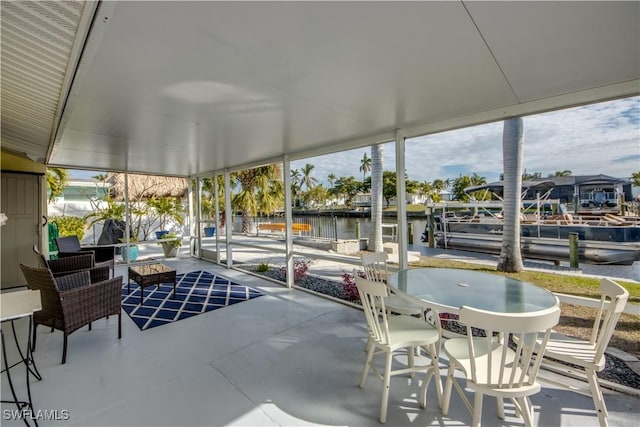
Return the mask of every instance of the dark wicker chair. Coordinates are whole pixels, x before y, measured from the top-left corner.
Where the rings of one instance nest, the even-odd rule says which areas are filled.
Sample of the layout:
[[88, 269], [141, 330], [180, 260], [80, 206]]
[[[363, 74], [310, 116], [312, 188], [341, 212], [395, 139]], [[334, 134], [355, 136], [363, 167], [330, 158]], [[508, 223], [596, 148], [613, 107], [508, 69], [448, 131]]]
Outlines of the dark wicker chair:
[[[42, 310], [34, 313], [33, 347], [35, 350], [37, 325], [45, 325], [63, 332], [64, 336], [62, 360], [63, 365], [66, 361], [68, 335], [88, 324], [90, 330], [92, 322], [111, 315], [118, 315], [118, 339], [121, 339], [121, 289], [123, 281], [121, 276], [112, 279], [91, 283], [91, 274], [89, 270], [69, 274], [55, 278], [49, 269], [34, 268], [21, 264], [21, 269], [26, 279], [28, 288], [40, 290], [42, 302]], [[108, 267], [97, 268], [104, 271], [108, 276]]]
[[110, 269], [108, 265], [96, 266], [94, 262], [94, 257], [93, 253], [84, 253], [80, 255], [61, 258], [53, 260], [45, 260], [46, 267], [50, 270], [55, 278], [87, 270], [89, 271], [91, 279], [91, 283], [107, 280], [110, 278]]
[[93, 253], [96, 267], [103, 266], [108, 266], [111, 272], [115, 274], [114, 270], [115, 264], [115, 247], [105, 246], [81, 247], [78, 237], [74, 235], [75, 236], [60, 237], [56, 238], [55, 241], [58, 248], [58, 258], [62, 258], [76, 256], [85, 253]]

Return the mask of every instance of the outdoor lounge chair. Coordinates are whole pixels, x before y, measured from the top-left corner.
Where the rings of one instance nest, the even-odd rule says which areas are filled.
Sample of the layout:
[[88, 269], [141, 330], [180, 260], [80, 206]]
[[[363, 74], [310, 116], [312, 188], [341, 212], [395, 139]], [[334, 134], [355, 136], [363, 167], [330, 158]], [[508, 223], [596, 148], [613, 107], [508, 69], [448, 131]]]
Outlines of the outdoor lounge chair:
[[103, 266], [108, 266], [113, 274], [114, 273], [115, 261], [115, 247], [107, 246], [81, 247], [78, 237], [74, 235], [75, 236], [60, 237], [56, 238], [55, 241], [58, 248], [58, 258], [73, 256], [88, 252], [93, 253], [96, 267]]
[[[42, 310], [34, 313], [33, 317], [34, 321], [32, 345], [35, 351], [37, 325], [45, 325], [62, 331], [64, 335], [62, 360], [62, 364], [66, 363], [66, 359], [68, 335], [86, 325], [91, 329], [91, 322], [112, 315], [118, 315], [118, 338], [121, 339], [121, 289], [123, 281], [121, 276], [112, 279], [91, 283], [91, 275], [89, 270], [69, 274], [55, 278], [49, 269], [34, 268], [21, 264], [20, 267], [25, 277], [29, 289], [40, 290], [42, 301]], [[100, 268], [108, 274], [107, 267]]]

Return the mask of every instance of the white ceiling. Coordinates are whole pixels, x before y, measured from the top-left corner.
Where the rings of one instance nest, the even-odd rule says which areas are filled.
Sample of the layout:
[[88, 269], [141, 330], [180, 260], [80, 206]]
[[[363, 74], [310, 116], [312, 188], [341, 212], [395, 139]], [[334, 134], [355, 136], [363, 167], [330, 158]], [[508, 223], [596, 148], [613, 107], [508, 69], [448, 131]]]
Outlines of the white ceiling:
[[[185, 176], [279, 159], [286, 153], [292, 158], [391, 140], [395, 129], [411, 136], [640, 93], [640, 2], [398, 2], [100, 2], [64, 108], [61, 123], [29, 150], [29, 156], [45, 158], [49, 149], [48, 163], [74, 168], [105, 169]], [[5, 136], [4, 88], [3, 84], [3, 148], [22, 152], [20, 141]], [[6, 47], [3, 15], [3, 59]], [[79, 40], [88, 28], [79, 27]]]

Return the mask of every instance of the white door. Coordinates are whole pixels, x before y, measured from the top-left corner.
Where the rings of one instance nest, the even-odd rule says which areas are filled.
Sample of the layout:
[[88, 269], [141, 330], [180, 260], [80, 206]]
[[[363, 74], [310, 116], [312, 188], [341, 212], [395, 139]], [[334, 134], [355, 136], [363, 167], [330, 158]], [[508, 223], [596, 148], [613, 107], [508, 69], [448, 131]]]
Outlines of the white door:
[[19, 267], [20, 263], [32, 266], [37, 266], [37, 260], [33, 250], [34, 245], [40, 246], [41, 220], [42, 216], [40, 199], [42, 176], [34, 174], [9, 173], [1, 172], [1, 196], [0, 211], [6, 214], [8, 219], [5, 225], [0, 228], [1, 252], [1, 289], [26, 285]]

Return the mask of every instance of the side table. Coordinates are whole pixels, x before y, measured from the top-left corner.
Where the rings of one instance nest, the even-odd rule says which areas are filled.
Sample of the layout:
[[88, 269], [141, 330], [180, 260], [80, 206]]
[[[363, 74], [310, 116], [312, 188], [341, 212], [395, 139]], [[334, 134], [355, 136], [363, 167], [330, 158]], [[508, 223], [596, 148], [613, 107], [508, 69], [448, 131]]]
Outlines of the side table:
[[[2, 400], [3, 403], [15, 403], [19, 411], [28, 410], [33, 414], [34, 411], [30, 387], [30, 374], [39, 380], [43, 379], [38, 371], [33, 358], [31, 337], [33, 333], [33, 313], [42, 309], [41, 303], [40, 290], [24, 290], [12, 292], [4, 293], [0, 295], [1, 315], [1, 323], [11, 322], [12, 331], [17, 349], [20, 356], [20, 360], [13, 364], [9, 365], [7, 355], [4, 331], [0, 330], [4, 365], [2, 373], [6, 373], [13, 400]], [[17, 395], [11, 376], [11, 369], [20, 364], [25, 364], [27, 395], [28, 401], [20, 400]], [[24, 353], [19, 343], [15, 328], [14, 321], [28, 316], [29, 322], [27, 334], [27, 346]], [[30, 425], [26, 417], [22, 419], [28, 427]], [[37, 426], [37, 420], [33, 419], [33, 423]]]
[[173, 296], [176, 297], [176, 270], [173, 269], [161, 263], [152, 264], [129, 267], [128, 271], [127, 292], [130, 293], [130, 281], [132, 280], [140, 286], [140, 305], [143, 305], [143, 296], [144, 288], [148, 286], [156, 285], [173, 282]]

